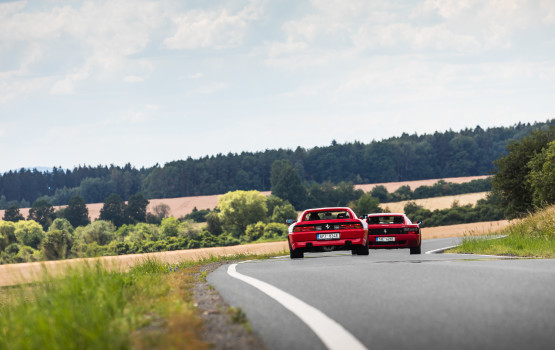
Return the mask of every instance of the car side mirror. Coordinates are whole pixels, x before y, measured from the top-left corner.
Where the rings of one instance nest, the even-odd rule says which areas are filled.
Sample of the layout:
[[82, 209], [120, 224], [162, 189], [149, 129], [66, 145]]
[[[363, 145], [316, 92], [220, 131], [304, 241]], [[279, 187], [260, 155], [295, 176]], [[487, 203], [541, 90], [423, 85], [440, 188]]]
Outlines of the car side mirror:
[[296, 221], [293, 219], [287, 219], [286, 222], [286, 224], [290, 225], [294, 223]]
[[417, 220], [417, 224], [420, 225], [422, 224], [422, 220]]

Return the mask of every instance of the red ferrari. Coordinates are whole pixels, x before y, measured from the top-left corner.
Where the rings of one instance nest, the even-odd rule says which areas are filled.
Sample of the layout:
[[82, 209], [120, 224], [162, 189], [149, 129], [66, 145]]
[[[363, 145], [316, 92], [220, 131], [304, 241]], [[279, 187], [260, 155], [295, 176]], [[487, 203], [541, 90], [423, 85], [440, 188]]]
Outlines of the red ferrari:
[[399, 213], [376, 213], [374, 214], [368, 214], [367, 219], [369, 235], [368, 237], [370, 249], [386, 249], [409, 248], [411, 254], [421, 254], [421, 238], [419, 224], [413, 224], [405, 214]]
[[306, 209], [299, 217], [297, 222], [292, 223], [289, 227], [288, 237], [290, 254], [291, 259], [304, 258], [304, 252], [314, 252], [336, 250], [351, 250], [353, 254], [364, 255], [369, 255], [368, 242], [368, 234], [367, 223], [363, 220], [358, 219], [354, 212], [350, 208], [342, 207], [335, 207], [331, 208]]

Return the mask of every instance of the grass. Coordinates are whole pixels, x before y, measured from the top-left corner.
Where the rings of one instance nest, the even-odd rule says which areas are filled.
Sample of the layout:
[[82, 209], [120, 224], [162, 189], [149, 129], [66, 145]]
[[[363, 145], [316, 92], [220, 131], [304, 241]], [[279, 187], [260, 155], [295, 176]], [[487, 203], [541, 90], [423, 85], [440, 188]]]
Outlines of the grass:
[[508, 236], [498, 239], [492, 239], [486, 236], [478, 238], [468, 237], [463, 238], [461, 245], [448, 251], [452, 253], [472, 253], [492, 255], [500, 255], [528, 257], [555, 258], [555, 206], [551, 206], [514, 223], [495, 234], [506, 235]]
[[0, 288], [0, 349], [176, 349], [180, 348], [209, 349], [209, 344], [200, 339], [202, 322], [194, 305], [192, 289], [195, 282], [207, 276], [199, 271], [203, 264], [244, 259], [264, 259], [277, 254], [264, 255], [237, 255], [229, 257], [211, 257], [200, 262], [185, 262], [174, 265], [168, 265], [154, 259], [146, 259], [126, 272], [120, 271], [111, 271], [111, 267], [98, 263], [70, 269], [62, 278], [54, 278], [45, 272], [42, 281], [30, 284]]

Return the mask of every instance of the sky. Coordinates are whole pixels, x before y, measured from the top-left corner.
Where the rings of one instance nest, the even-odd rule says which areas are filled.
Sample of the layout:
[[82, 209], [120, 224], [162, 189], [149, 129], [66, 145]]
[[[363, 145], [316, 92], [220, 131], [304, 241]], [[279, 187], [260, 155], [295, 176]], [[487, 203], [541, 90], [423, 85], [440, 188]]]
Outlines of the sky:
[[74, 167], [80, 165], [132, 165], [139, 168], [192, 157], [281, 148], [326, 146], [333, 142], [369, 142], [409, 133], [421, 134], [468, 128], [503, 126], [555, 119], [555, 2], [551, 0], [428, 0], [424, 1], [348, 0], [239, 0], [157, 1], [135, 0], [84, 1], [70, 0], [0, 1], [0, 172], [26, 167]]

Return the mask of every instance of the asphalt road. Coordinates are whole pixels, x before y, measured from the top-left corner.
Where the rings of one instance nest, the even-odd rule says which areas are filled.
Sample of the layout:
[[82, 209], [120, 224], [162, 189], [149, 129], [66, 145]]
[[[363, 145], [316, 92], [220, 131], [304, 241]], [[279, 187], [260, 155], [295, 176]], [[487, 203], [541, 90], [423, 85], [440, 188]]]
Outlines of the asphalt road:
[[[369, 256], [352, 256], [350, 252], [306, 253], [304, 259], [294, 260], [284, 257], [238, 264], [235, 268], [238, 273], [268, 283], [312, 306], [337, 323], [368, 349], [555, 349], [555, 260], [525, 259], [505, 259], [478, 255], [428, 254], [424, 252], [456, 244], [458, 239], [423, 240], [422, 255], [410, 255], [408, 250], [371, 250]], [[253, 331], [266, 343], [269, 349], [321, 349], [330, 348], [315, 331], [322, 325], [322, 333], [330, 333], [318, 320], [311, 326], [274, 299], [246, 282], [228, 274], [229, 265], [225, 265], [210, 274], [207, 279], [230, 305], [241, 308], [246, 313]], [[334, 348], [352, 348], [349, 342]]]

